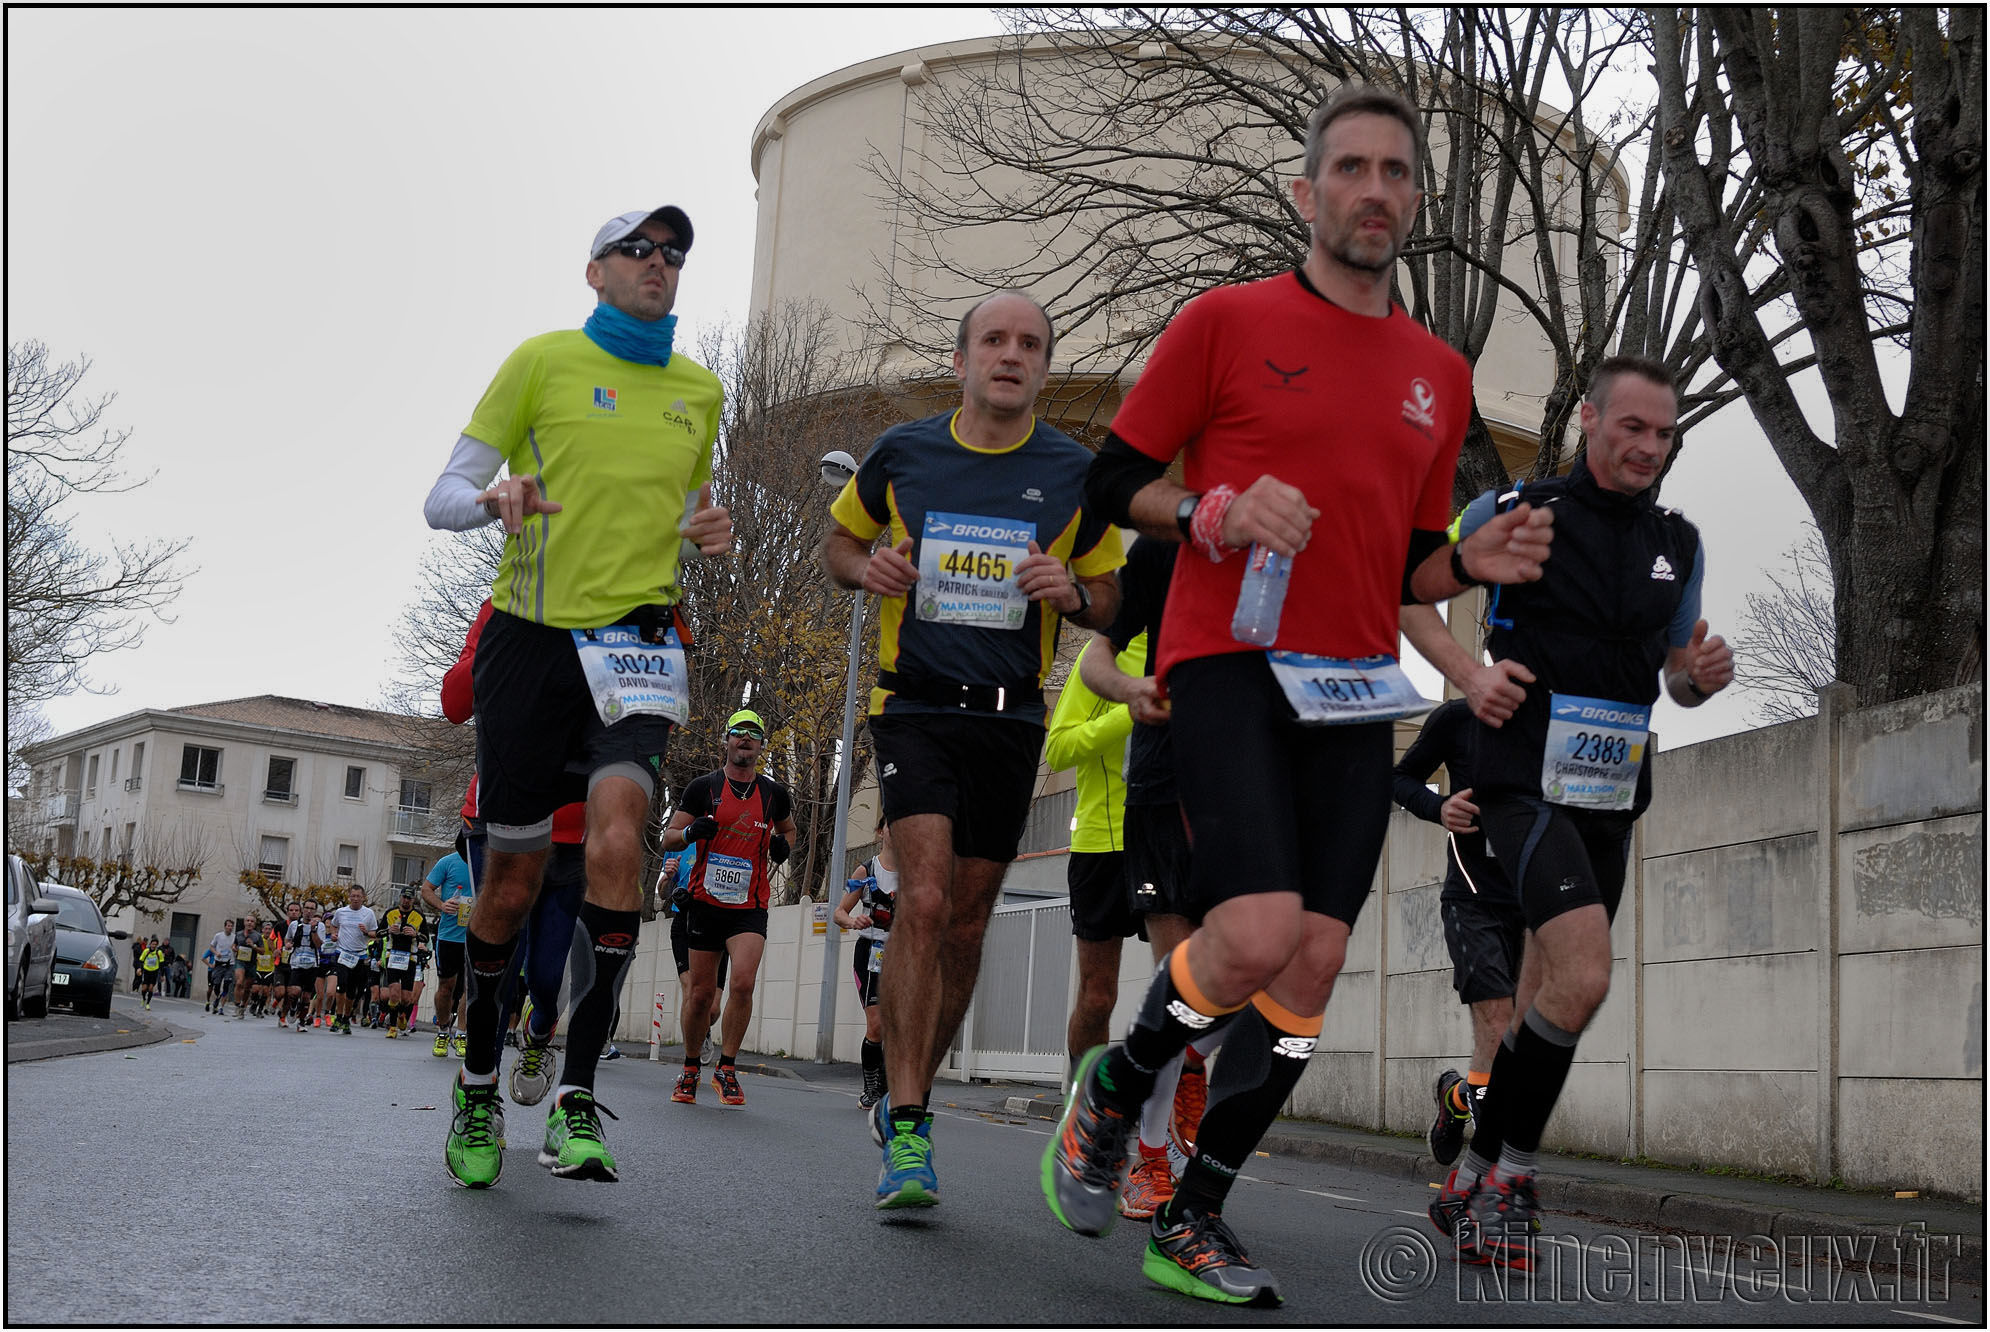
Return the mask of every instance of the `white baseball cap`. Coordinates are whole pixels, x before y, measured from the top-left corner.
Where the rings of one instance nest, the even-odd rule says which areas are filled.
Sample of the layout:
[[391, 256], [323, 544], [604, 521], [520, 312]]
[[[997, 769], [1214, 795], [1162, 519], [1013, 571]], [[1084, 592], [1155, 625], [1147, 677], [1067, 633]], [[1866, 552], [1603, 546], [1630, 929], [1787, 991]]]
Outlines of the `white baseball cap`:
[[589, 254], [590, 261], [600, 257], [607, 248], [633, 233], [646, 222], [654, 220], [670, 227], [676, 235], [678, 248], [688, 252], [692, 245], [693, 231], [690, 220], [683, 210], [673, 205], [666, 205], [653, 210], [630, 212], [617, 216], [606, 223], [596, 232]]

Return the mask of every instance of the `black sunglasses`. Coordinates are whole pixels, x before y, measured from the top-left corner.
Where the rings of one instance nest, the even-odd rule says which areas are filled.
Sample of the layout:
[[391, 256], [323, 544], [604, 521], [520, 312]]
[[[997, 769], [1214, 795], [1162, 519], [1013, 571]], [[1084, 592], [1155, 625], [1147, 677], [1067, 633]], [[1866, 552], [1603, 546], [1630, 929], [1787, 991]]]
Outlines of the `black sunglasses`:
[[612, 243], [602, 251], [604, 255], [610, 251], [638, 261], [647, 260], [651, 255], [660, 251], [666, 266], [680, 268], [685, 264], [686, 250], [672, 244], [660, 244], [644, 237], [636, 237]]

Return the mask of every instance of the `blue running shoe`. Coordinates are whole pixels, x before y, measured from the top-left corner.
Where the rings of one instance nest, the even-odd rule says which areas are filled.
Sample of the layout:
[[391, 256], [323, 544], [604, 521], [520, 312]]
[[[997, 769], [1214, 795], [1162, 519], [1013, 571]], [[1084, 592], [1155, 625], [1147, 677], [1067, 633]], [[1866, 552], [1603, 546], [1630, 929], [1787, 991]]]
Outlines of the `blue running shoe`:
[[881, 1210], [936, 1206], [939, 1202], [936, 1173], [932, 1164], [931, 1119], [930, 1115], [916, 1128], [898, 1127], [883, 1151], [883, 1163], [876, 1192], [876, 1209]]

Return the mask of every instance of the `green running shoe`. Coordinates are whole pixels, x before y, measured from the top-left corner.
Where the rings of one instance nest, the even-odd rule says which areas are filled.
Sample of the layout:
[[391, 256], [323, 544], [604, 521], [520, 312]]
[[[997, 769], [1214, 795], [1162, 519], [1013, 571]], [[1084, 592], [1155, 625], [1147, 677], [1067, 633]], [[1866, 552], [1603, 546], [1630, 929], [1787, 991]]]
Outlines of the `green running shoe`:
[[468, 1188], [486, 1188], [495, 1184], [501, 1175], [504, 1125], [502, 1105], [496, 1085], [466, 1086], [459, 1075], [452, 1083], [454, 1110], [446, 1146], [446, 1161], [450, 1173], [457, 1183]]
[[595, 1180], [601, 1182], [619, 1182], [615, 1161], [602, 1140], [599, 1113], [616, 1119], [613, 1113], [598, 1105], [589, 1091], [576, 1088], [559, 1098], [547, 1122], [545, 1140], [537, 1160], [559, 1178]]

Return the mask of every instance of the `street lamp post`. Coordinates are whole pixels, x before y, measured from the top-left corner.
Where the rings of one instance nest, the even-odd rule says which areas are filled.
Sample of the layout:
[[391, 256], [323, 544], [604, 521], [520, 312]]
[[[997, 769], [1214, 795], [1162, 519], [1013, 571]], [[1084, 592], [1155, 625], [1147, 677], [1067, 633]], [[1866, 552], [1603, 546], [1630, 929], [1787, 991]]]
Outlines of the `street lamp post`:
[[[846, 854], [857, 691], [865, 594], [861, 588], [854, 591], [849, 643], [831, 856], [824, 882], [825, 906], [832, 900], [830, 894], [840, 888]], [[815, 1060], [822, 1065], [832, 1060], [838, 984], [836, 975], [841, 933], [831, 908], [826, 924]], [[856, 459], [839, 449], [822, 457], [820, 471], [823, 482], [839, 489], [857, 472]]]

